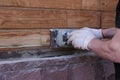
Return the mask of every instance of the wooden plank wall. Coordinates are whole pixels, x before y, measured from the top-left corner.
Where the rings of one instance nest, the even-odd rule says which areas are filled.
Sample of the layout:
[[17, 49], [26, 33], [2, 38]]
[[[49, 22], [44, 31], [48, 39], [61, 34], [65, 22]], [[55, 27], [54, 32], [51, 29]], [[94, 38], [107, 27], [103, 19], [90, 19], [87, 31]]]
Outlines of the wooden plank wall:
[[114, 27], [115, 15], [115, 11], [117, 3], [118, 0], [0, 0], [0, 48], [16, 48], [21, 47], [40, 46], [48, 46], [49, 48], [50, 40], [49, 34], [49, 29], [54, 28], [77, 28], [86, 27], [101, 28], [105, 28]]

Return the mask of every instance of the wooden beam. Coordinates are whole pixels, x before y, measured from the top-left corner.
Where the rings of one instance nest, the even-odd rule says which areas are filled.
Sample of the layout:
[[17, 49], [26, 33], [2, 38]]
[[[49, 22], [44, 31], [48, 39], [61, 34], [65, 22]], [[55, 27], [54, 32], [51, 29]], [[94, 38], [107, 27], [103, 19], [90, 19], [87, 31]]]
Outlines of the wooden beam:
[[37, 8], [35, 7], [40, 8], [51, 8], [66, 9], [81, 9], [82, 0], [28, 0], [30, 1], [26, 0], [0, 0], [0, 6], [4, 6], [15, 7], [30, 7], [30, 8], [32, 7]]
[[101, 26], [102, 28], [106, 28], [115, 27], [115, 17], [116, 13], [114, 12], [102, 12], [102, 18], [101, 16], [102, 21], [101, 22]]
[[8, 9], [4, 8], [6, 9], [2, 8], [4, 9], [0, 9], [0, 28], [5, 29], [27, 29], [34, 28], [32, 29], [45, 28], [52, 28], [59, 27], [59, 28], [67, 26], [66, 23], [66, 12], [61, 10], [49, 10], [43, 9], [39, 10], [23, 9], [17, 8], [19, 9]]
[[34, 8], [45, 8], [52, 9], [50, 8], [55, 9], [75, 9], [82, 10], [80, 9], [85, 10], [104, 10], [102, 11], [115, 10], [116, 8], [116, 7], [118, 0], [28, 0], [30, 1], [26, 0], [0, 0], [0, 6], [3, 7], [19, 7]]
[[100, 0], [101, 4], [101, 10], [104, 11], [115, 11], [116, 9], [116, 5], [117, 7], [118, 0]]
[[48, 47], [50, 44], [50, 38], [49, 33], [50, 35], [49, 29], [42, 29], [38, 30], [0, 30], [0, 48], [12, 48], [27, 47], [33, 47], [37, 46], [42, 47]]
[[77, 27], [75, 28], [82, 27], [88, 27], [99, 28], [100, 26], [100, 12], [94, 11], [69, 11], [67, 12], [68, 22], [67, 23], [69, 27]]
[[100, 0], [82, 0], [82, 9], [85, 10], [100, 10]]
[[0, 29], [33, 29], [50, 28], [79, 28], [85, 26], [92, 27], [96, 27], [100, 26], [100, 13], [96, 11], [80, 11], [76, 10], [78, 11], [70, 10], [71, 11], [67, 10], [47, 10], [49, 9], [39, 10], [23, 9], [0, 9]]

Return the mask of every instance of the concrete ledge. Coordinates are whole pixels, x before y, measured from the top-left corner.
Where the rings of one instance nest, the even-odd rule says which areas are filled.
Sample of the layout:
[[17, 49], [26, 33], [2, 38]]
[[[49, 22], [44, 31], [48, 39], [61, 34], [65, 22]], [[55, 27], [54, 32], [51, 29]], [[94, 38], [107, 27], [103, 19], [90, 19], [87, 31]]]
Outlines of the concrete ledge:
[[[24, 56], [16, 58], [12, 58], [8, 57], [3, 59], [1, 59], [0, 64], [0, 80], [114, 80], [114, 68], [112, 63], [108, 61], [102, 59], [98, 57], [91, 52], [86, 51], [70, 50], [59, 51], [59, 50], [54, 51], [48, 50], [49, 54], [50, 53], [49, 56], [42, 56], [44, 51], [44, 50], [26, 50], [28, 51], [23, 50], [23, 52], [21, 51], [17, 51], [15, 52], [21, 54], [26, 53], [34, 53], [34, 54], [33, 56], [28, 55], [27, 57]], [[36, 52], [37, 53], [40, 52], [41, 51], [41, 56], [40, 53], [38, 54], [40, 55], [35, 55]], [[5, 52], [8, 53], [12, 53], [16, 51], [13, 51], [9, 51], [11, 52]], [[51, 57], [50, 55], [51, 53], [52, 55]], [[44, 55], [46, 54], [45, 52]], [[46, 49], [45, 51], [47, 51]]]

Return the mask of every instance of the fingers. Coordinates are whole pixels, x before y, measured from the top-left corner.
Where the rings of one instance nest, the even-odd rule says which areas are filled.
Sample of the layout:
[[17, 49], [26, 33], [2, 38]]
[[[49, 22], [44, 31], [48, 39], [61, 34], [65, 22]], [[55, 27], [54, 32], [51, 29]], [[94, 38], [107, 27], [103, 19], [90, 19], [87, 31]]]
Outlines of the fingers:
[[79, 30], [76, 30], [74, 31], [70, 33], [69, 32], [68, 38], [69, 38], [73, 35], [79, 33]]
[[72, 43], [73, 39], [77, 37], [74, 37], [77, 35], [70, 34], [68, 37], [68, 41], [67, 42], [68, 44]]
[[77, 38], [79, 38], [79, 36], [85, 31], [81, 30], [78, 30], [74, 31], [70, 33], [69, 32], [68, 39], [67, 43], [69, 44], [73, 43], [71, 42]]
[[72, 46], [73, 44], [74, 48], [79, 49], [81, 49], [81, 46], [77, 43], [80, 43], [76, 41], [78, 40], [74, 41], [72, 41]]
[[84, 28], [82, 29], [71, 32], [68, 36], [68, 40], [67, 43], [70, 44], [72, 44], [74, 48], [80, 49], [84, 49], [83, 50], [85, 49], [88, 50], [87, 46], [90, 41], [95, 37], [93, 33], [92, 33], [90, 29]]

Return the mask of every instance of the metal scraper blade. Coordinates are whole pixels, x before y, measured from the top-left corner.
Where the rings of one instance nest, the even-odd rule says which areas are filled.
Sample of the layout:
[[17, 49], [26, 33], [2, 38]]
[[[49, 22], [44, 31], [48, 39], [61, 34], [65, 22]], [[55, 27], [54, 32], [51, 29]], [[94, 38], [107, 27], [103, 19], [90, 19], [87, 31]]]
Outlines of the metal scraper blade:
[[62, 47], [60, 48], [64, 47], [63, 48], [67, 47], [71, 47], [71, 45], [67, 43], [69, 33], [73, 31], [74, 30], [76, 29], [50, 29], [50, 34], [51, 32], [50, 36], [51, 40], [50, 41], [50, 47], [53, 48], [57, 48]]

